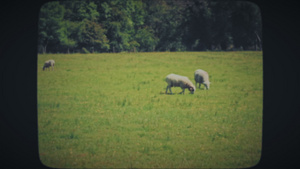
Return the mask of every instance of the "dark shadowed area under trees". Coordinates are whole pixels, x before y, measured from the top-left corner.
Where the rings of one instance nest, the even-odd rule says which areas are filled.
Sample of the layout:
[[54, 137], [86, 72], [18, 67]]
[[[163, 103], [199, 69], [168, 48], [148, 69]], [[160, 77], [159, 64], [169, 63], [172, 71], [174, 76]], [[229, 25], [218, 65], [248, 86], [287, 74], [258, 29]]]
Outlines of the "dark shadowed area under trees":
[[221, 1], [199, 0], [87, 0], [85, 1], [56, 1], [47, 3], [42, 6], [39, 17], [38, 48], [38, 53], [91, 53], [114, 52], [121, 52], [125, 51], [132, 52], [173, 51], [205, 51], [209, 50], [213, 51], [244, 50], [262, 50], [262, 42], [261, 17], [259, 7], [253, 3], [245, 1]]

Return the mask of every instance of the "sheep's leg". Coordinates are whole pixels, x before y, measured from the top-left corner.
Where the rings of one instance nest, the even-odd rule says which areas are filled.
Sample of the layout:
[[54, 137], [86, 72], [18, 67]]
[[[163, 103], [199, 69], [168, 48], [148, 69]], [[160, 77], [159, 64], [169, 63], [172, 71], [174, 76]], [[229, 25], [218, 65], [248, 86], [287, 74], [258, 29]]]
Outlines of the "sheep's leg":
[[171, 90], [171, 87], [169, 87], [170, 93], [173, 94]]
[[208, 86], [206, 84], [206, 90], [209, 90]]
[[169, 88], [169, 90], [172, 95], [171, 86], [168, 85], [166, 89], [166, 95], [168, 90]]
[[180, 91], [180, 94], [184, 94], [185, 88], [183, 88], [181, 93]]
[[199, 88], [200, 90], [201, 83], [199, 83]]

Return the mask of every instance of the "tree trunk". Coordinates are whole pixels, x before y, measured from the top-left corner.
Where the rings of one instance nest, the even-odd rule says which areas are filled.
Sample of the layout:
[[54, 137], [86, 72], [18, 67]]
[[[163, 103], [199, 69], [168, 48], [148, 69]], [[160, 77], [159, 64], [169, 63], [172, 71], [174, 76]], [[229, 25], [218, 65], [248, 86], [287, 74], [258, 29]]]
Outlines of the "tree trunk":
[[43, 54], [46, 54], [46, 49], [47, 45], [43, 46], [42, 45]]
[[260, 49], [262, 49], [261, 39], [260, 38], [258, 34], [257, 33], [256, 31], [255, 34], [256, 34], [259, 46]]
[[47, 53], [46, 52], [46, 49], [48, 44], [48, 40], [46, 44], [44, 45], [46, 46], [42, 46], [43, 50], [43, 54]]

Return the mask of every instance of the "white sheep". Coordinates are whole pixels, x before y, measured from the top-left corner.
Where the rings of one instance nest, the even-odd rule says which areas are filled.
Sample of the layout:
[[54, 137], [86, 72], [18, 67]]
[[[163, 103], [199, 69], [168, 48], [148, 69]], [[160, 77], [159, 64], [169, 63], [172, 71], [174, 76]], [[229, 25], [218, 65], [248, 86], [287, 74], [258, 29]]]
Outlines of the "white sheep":
[[196, 87], [198, 82], [199, 84], [199, 89], [201, 85], [201, 84], [205, 84], [204, 85], [206, 88], [208, 90], [210, 86], [209, 77], [208, 73], [205, 71], [201, 69], [197, 69], [199, 70], [196, 70], [194, 74], [195, 83]]
[[55, 61], [53, 60], [49, 60], [45, 61], [43, 68], [43, 72], [46, 68], [49, 68], [49, 71], [51, 69], [49, 67], [51, 66], [53, 71], [54, 69]]
[[168, 90], [168, 88], [172, 95], [171, 87], [180, 87], [182, 88], [182, 92], [180, 93], [184, 94], [184, 92], [185, 88], [189, 88], [188, 89], [192, 94], [194, 93], [196, 89], [192, 82], [190, 81], [188, 77], [183, 76], [174, 74], [170, 74], [166, 77], [165, 81], [169, 84], [168, 85], [166, 89], [166, 94]]

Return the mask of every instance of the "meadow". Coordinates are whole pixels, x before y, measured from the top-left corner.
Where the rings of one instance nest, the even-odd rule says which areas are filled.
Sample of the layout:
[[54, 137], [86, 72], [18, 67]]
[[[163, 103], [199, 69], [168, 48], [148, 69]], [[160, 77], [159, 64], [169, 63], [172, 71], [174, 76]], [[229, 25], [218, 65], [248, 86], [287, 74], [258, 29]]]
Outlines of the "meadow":
[[[38, 130], [39, 154], [41, 162], [47, 166], [57, 168], [246, 168], [257, 164], [261, 158], [262, 140], [263, 92], [263, 60], [261, 51], [241, 51], [237, 52], [175, 52], [129, 53], [77, 54], [38, 54], [37, 82], [38, 102]], [[180, 94], [181, 88], [172, 88], [173, 95], [165, 94], [167, 84], [164, 79], [168, 74], [173, 73], [186, 76], [194, 83], [194, 72], [197, 68], [209, 72], [211, 84], [209, 90], [205, 90], [203, 85], [192, 94], [186, 89], [184, 95]], [[54, 71], [43, 71], [42, 66], [46, 59], [54, 59], [56, 63]]]

